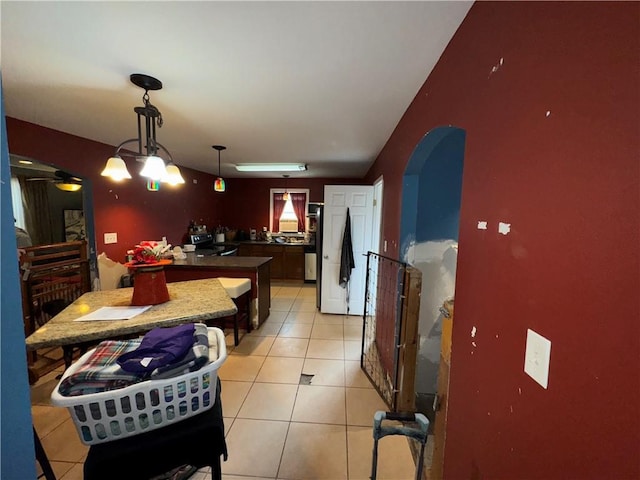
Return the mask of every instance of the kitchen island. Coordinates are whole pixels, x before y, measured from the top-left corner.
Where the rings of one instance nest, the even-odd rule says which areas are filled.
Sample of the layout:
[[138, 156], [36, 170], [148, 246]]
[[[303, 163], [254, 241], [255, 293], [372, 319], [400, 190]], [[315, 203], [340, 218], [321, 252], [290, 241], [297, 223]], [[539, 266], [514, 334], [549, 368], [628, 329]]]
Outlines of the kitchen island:
[[128, 320], [111, 320], [75, 321], [79, 318], [104, 307], [130, 306], [133, 293], [133, 287], [101, 291], [87, 292], [81, 296], [32, 334], [26, 338], [26, 350], [36, 350], [41, 348], [77, 345], [146, 332], [156, 327], [169, 327], [185, 323], [204, 322], [208, 320], [233, 315], [237, 312], [237, 308], [218, 280], [209, 279], [195, 281], [179, 282], [167, 285], [170, 301], [152, 306], [144, 312]]
[[206, 244], [204, 247], [198, 246], [195, 253], [206, 256], [217, 255], [233, 255], [236, 250], [239, 257], [271, 257], [270, 274], [272, 280], [307, 280], [306, 269], [306, 254], [316, 254], [315, 241], [289, 240], [285, 241], [247, 240], [239, 240]]
[[254, 328], [260, 325], [269, 317], [271, 303], [270, 282], [270, 269], [272, 257], [256, 257], [201, 255], [196, 252], [192, 253], [186, 253], [186, 259], [180, 260], [174, 260], [172, 264], [165, 267], [165, 275], [168, 283], [189, 280], [220, 277], [249, 278], [251, 282], [252, 309], [251, 318]]

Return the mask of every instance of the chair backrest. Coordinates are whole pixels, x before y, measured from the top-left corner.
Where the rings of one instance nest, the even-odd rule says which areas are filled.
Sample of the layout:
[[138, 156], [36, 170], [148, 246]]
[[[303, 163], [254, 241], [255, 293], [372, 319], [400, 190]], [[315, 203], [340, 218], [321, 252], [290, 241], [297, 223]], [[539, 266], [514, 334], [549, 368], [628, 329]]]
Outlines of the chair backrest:
[[20, 263], [22, 276], [21, 283], [25, 329], [25, 334], [29, 335], [84, 293], [91, 291], [90, 274], [86, 240], [24, 248], [25, 252], [20, 256]]

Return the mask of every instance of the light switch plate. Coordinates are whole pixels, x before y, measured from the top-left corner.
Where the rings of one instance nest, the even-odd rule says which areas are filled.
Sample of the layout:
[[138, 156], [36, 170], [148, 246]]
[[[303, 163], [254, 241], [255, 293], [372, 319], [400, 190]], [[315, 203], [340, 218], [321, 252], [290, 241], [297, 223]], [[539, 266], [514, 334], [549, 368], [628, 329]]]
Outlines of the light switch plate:
[[545, 389], [548, 387], [548, 382], [550, 362], [551, 341], [532, 330], [528, 328], [527, 335], [525, 356], [524, 371]]
[[105, 233], [104, 236], [104, 243], [107, 244], [113, 244], [117, 243], [117, 233]]

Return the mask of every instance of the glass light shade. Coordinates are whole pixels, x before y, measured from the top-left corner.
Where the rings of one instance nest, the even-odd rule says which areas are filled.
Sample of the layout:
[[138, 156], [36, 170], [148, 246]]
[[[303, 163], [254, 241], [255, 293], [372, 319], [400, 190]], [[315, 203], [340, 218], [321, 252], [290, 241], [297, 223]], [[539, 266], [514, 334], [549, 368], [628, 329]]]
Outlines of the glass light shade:
[[166, 167], [164, 162], [161, 157], [155, 156], [147, 156], [146, 159], [145, 164], [141, 172], [140, 171], [140, 175], [151, 179], [159, 181], [166, 176]]
[[224, 179], [222, 177], [218, 177], [214, 182], [214, 191], [219, 192], [224, 192], [226, 187]]
[[147, 190], [150, 191], [159, 191], [160, 187], [160, 182], [158, 181], [149, 179], [147, 182]]
[[101, 173], [102, 176], [106, 176], [111, 178], [116, 181], [119, 181], [125, 179], [130, 179], [132, 178], [127, 168], [125, 163], [122, 158], [117, 155], [116, 156], [109, 158], [106, 165], [104, 169]]
[[59, 189], [63, 191], [70, 192], [74, 192], [79, 191], [82, 187], [82, 185], [78, 183], [55, 183], [55, 186]]
[[174, 164], [170, 164], [166, 166], [166, 175], [162, 178], [162, 182], [172, 185], [184, 184], [185, 182], [178, 167]]

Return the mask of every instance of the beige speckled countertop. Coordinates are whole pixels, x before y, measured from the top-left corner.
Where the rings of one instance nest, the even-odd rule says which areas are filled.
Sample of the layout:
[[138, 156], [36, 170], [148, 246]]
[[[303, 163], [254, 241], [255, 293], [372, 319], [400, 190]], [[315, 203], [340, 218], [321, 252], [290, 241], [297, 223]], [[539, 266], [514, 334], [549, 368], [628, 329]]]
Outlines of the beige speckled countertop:
[[168, 327], [190, 322], [198, 322], [232, 315], [237, 312], [237, 308], [217, 279], [208, 279], [177, 282], [167, 284], [170, 300], [162, 304], [154, 305], [148, 310], [129, 320], [101, 321], [87, 321], [77, 322], [73, 320], [105, 306], [129, 306], [134, 288], [125, 288], [85, 293], [60, 313], [26, 339], [27, 350], [35, 350], [41, 348], [76, 344], [84, 342], [98, 341], [132, 334], [143, 333], [155, 327]]

